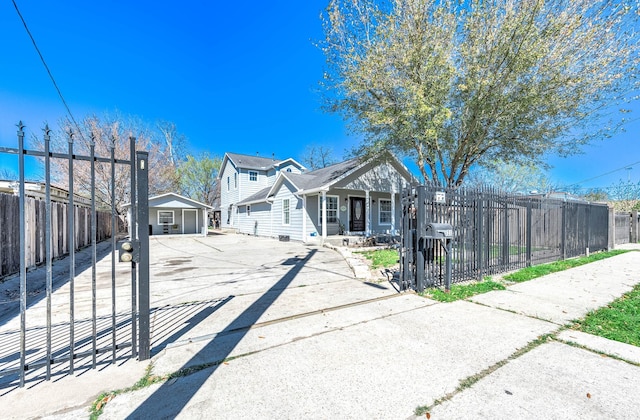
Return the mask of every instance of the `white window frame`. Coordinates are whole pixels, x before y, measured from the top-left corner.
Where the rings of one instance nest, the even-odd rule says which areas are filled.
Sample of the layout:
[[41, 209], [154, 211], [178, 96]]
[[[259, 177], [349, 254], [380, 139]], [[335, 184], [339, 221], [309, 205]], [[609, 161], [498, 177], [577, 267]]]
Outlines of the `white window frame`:
[[247, 205], [246, 208], [247, 217], [250, 217], [251, 213], [251, 205]]
[[230, 176], [227, 176], [227, 191], [230, 191]]
[[[338, 212], [339, 208], [339, 196], [333, 195], [326, 195], [327, 205], [326, 209], [327, 211], [327, 216], [328, 224], [338, 224], [339, 222]], [[318, 204], [318, 221], [319, 225], [322, 225], [322, 197], [323, 196], [319, 195]], [[336, 207], [333, 209], [329, 208], [329, 199], [335, 199]], [[335, 212], [335, 221], [331, 221], [331, 212]]]
[[[381, 225], [391, 225], [392, 217], [392, 211], [391, 200], [389, 199], [379, 199], [378, 202], [378, 224]], [[389, 210], [387, 210], [383, 212], [382, 207], [382, 203], [385, 202], [389, 204]], [[382, 219], [382, 214], [384, 213], [388, 213], [388, 222], [383, 222]]]
[[258, 180], [258, 172], [256, 171], [249, 171], [248, 173], [249, 177], [249, 181], [253, 182], [257, 182]]
[[238, 187], [238, 181], [237, 172], [234, 172], [234, 189], [237, 189]]
[[282, 200], [282, 224], [285, 225], [290, 225], [290, 200], [291, 199], [287, 198]]
[[[175, 215], [173, 210], [157, 210], [157, 225], [161, 225], [159, 226], [166, 225], [174, 225], [175, 223]], [[161, 223], [160, 221], [161, 217], [160, 213], [171, 213], [171, 222], [169, 223]]]

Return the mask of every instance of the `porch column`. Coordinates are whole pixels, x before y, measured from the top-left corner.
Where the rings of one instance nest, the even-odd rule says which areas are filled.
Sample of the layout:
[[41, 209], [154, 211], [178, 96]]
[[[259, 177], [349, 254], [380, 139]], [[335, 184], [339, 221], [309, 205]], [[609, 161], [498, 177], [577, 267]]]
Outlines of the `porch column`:
[[391, 225], [390, 234], [395, 236], [396, 232], [396, 207], [395, 202], [396, 196], [395, 189], [392, 189], [391, 196]]
[[365, 194], [365, 211], [366, 215], [365, 224], [366, 222], [365, 228], [365, 232], [367, 237], [369, 237], [371, 233], [371, 210], [370, 195], [370, 191], [366, 189]]
[[305, 243], [307, 242], [307, 219], [306, 214], [307, 216], [306, 203], [306, 195], [303, 195], [302, 198], [302, 242]]
[[322, 243], [324, 244], [325, 241], [327, 236], [327, 229], [326, 208], [326, 191], [322, 191], [321, 194], [321, 208], [322, 230]]

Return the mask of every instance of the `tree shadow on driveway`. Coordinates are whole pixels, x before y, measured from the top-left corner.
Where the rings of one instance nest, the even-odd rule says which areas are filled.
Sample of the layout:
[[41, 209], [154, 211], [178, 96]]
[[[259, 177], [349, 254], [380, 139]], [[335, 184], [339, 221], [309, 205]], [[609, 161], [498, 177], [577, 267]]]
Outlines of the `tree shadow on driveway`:
[[[313, 257], [317, 250], [312, 248], [304, 259], [287, 260], [287, 265], [292, 265], [291, 269], [276, 283], [236, 318], [219, 334], [187, 362], [182, 369], [195, 364], [193, 362], [207, 357], [210, 362], [220, 362], [225, 359], [244, 337], [249, 330], [248, 326], [253, 325], [277, 299], [298, 274], [308, 261]], [[192, 375], [188, 392], [176, 392], [167, 381], [150, 396], [126, 418], [130, 419], [165, 418], [173, 418], [178, 415], [208, 378], [216, 371], [219, 364], [215, 364], [208, 375]], [[215, 354], [215, 358], [211, 359], [211, 354]]]

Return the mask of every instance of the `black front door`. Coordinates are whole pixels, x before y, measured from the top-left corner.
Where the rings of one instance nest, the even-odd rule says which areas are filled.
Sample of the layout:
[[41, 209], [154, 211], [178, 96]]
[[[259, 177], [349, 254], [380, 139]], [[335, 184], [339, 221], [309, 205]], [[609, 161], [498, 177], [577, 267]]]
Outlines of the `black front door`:
[[365, 199], [361, 197], [350, 197], [350, 222], [351, 226], [350, 231], [355, 232], [361, 232], [365, 231]]

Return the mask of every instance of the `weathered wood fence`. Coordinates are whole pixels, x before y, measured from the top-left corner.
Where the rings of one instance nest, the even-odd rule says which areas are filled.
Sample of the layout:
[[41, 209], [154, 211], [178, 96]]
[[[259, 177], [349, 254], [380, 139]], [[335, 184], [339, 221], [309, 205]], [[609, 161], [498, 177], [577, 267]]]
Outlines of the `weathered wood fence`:
[[619, 212], [615, 213], [615, 244], [635, 243], [640, 240], [640, 231], [639, 227], [640, 223], [640, 216], [638, 211], [634, 211], [632, 212]]
[[[20, 267], [19, 197], [8, 194], [0, 193], [0, 278], [19, 272]], [[25, 197], [26, 250], [26, 267], [32, 267], [45, 262], [45, 201], [35, 198]], [[59, 258], [69, 253], [68, 244], [68, 203], [51, 202], [52, 258]], [[87, 207], [75, 206], [75, 244], [76, 250], [91, 245], [91, 209]], [[98, 211], [97, 216], [97, 242], [111, 238], [111, 213]]]

